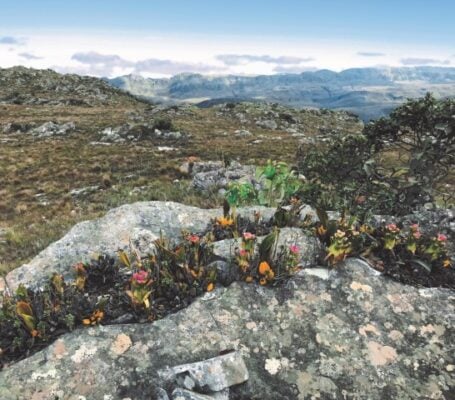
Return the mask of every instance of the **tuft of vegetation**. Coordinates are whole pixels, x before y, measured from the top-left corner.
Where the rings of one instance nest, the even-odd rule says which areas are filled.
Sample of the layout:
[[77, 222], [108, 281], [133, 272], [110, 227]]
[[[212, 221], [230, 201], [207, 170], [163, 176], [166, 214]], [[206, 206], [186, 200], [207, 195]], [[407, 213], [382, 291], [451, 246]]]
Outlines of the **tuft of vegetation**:
[[299, 191], [302, 186], [302, 182], [299, 178], [297, 171], [293, 169], [285, 162], [268, 160], [264, 166], [256, 167], [256, 176], [260, 189], [255, 188], [250, 182], [234, 182], [230, 184], [226, 192], [225, 198], [231, 207], [236, 207], [247, 204], [256, 204], [271, 207], [275, 207], [284, 202], [288, 201]]

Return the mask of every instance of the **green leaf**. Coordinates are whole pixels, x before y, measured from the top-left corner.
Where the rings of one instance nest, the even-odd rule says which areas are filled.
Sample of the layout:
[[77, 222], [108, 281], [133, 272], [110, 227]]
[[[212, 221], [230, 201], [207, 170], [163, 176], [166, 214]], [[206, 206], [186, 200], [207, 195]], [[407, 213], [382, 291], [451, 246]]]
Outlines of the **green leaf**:
[[319, 219], [319, 220], [324, 227], [326, 227], [328, 226], [328, 222], [329, 220], [327, 212], [321, 208], [316, 208], [316, 213]]
[[410, 262], [424, 268], [425, 269], [429, 272], [431, 273], [432, 271], [432, 267], [426, 263], [421, 260], [415, 259], [414, 259]]
[[270, 261], [271, 259], [273, 249], [279, 235], [279, 229], [275, 229], [275, 230], [265, 237], [264, 239], [259, 246], [259, 255], [260, 261]]

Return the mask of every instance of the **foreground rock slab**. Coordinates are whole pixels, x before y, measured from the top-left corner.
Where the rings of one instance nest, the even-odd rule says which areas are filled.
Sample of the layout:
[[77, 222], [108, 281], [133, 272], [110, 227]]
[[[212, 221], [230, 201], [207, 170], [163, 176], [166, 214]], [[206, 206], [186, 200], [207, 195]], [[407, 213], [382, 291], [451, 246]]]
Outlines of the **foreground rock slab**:
[[29, 358], [12, 365], [0, 372], [0, 399], [5, 400], [28, 399], [55, 400], [154, 399], [165, 389], [170, 397], [177, 387], [169, 386], [158, 371], [213, 358], [228, 350], [236, 350], [244, 359], [249, 378], [246, 382], [229, 388], [230, 399], [379, 399], [452, 399], [455, 385], [455, 364], [453, 348], [455, 341], [455, 293], [451, 290], [414, 288], [386, 279], [373, 271], [361, 261], [350, 260], [333, 271], [305, 269], [286, 284], [274, 289], [241, 283], [236, 283], [225, 289], [218, 289], [197, 300], [188, 308], [155, 323], [142, 325], [103, 326], [79, 330], [63, 336], [47, 348]]

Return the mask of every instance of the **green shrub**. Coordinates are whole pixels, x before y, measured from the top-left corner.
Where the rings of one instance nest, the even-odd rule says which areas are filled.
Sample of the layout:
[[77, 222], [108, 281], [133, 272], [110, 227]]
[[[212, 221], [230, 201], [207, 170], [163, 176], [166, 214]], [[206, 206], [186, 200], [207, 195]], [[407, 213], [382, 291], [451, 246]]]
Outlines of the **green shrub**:
[[[442, 185], [448, 177], [455, 160], [455, 100], [437, 100], [429, 94], [422, 99], [409, 101], [394, 111], [390, 116], [368, 124], [361, 135], [332, 134], [327, 141], [317, 146], [303, 145], [298, 152], [299, 168], [308, 180], [302, 187], [299, 194], [302, 200], [316, 207], [335, 210], [347, 210], [363, 218], [369, 213], [401, 215], [407, 214], [429, 202], [434, 202]], [[443, 194], [446, 199], [453, 197], [453, 192]]]

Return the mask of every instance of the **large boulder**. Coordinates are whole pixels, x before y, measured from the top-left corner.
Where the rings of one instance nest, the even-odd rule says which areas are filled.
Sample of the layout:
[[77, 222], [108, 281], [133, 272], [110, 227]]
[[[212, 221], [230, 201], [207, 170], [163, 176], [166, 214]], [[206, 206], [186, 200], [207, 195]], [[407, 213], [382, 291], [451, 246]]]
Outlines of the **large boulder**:
[[[114, 400], [168, 398], [174, 391], [174, 398], [217, 398], [206, 393], [189, 393], [190, 380], [183, 381], [183, 388], [174, 380], [168, 380], [163, 371], [188, 371], [188, 364], [213, 358], [226, 351], [236, 350], [244, 361], [248, 372], [248, 381], [229, 388], [230, 399], [372, 399], [453, 399], [455, 364], [453, 349], [455, 341], [455, 296], [452, 290], [424, 289], [403, 285], [380, 276], [361, 261], [352, 259], [332, 270], [308, 269], [278, 288], [267, 288], [237, 282], [228, 288], [220, 288], [198, 299], [189, 307], [152, 324], [91, 327], [64, 335], [47, 348], [24, 360], [10, 366], [0, 372], [0, 399], [5, 400], [28, 399], [56, 400], [69, 399]], [[244, 371], [239, 379], [231, 379], [230, 383], [243, 382], [247, 376]], [[227, 374], [223, 369], [213, 368], [210, 373]], [[195, 392], [201, 389], [195, 384]]]
[[[10, 288], [14, 289], [21, 283], [32, 286], [38, 285], [48, 278], [54, 271], [70, 277], [72, 273], [70, 266], [74, 263], [88, 261], [95, 254], [114, 254], [120, 249], [128, 249], [131, 245], [138, 249], [145, 254], [153, 250], [153, 241], [159, 238], [161, 234], [176, 241], [180, 239], [182, 231], [201, 232], [205, 230], [211, 219], [222, 215], [222, 209], [202, 209], [171, 202], [151, 201], [153, 202], [140, 202], [121, 206], [110, 211], [104, 217], [94, 220], [82, 222], [76, 225], [62, 238], [49, 246], [28, 263], [12, 271], [7, 275], [6, 280]], [[240, 215], [253, 219], [256, 210], [267, 219], [273, 215], [273, 209], [258, 206], [239, 209]]]

